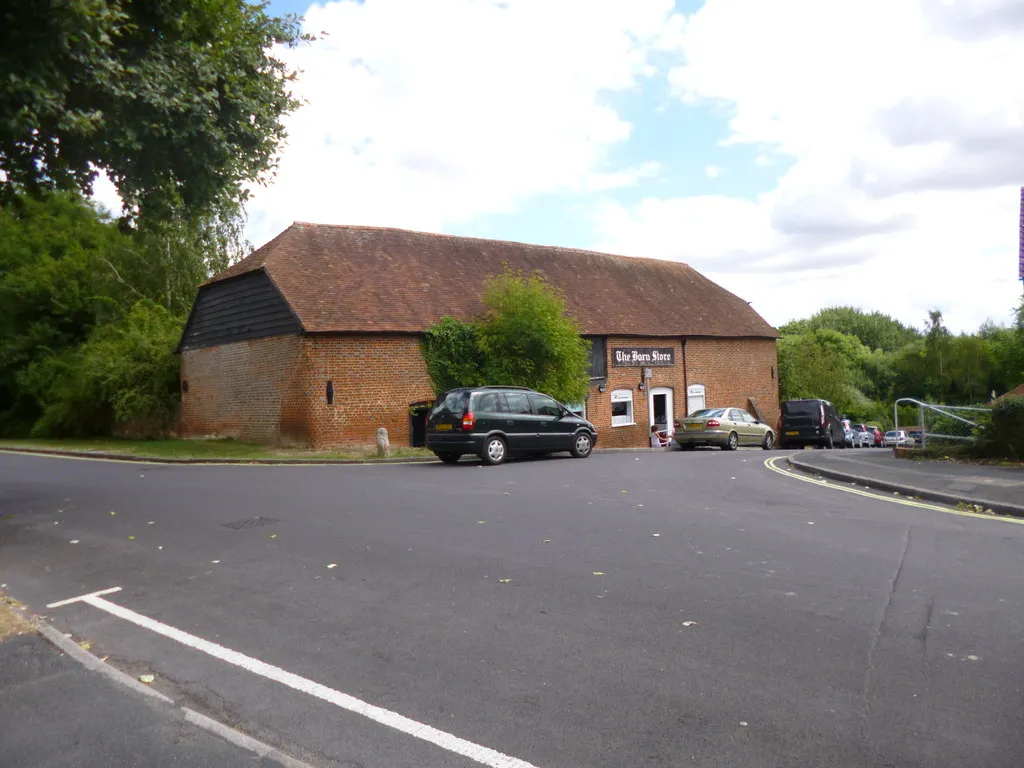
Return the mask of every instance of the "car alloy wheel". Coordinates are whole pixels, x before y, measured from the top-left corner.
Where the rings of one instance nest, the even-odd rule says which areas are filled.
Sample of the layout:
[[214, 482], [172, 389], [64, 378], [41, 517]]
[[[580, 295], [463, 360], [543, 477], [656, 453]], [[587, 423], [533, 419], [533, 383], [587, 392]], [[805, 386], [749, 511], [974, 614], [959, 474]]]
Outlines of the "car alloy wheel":
[[738, 446], [738, 436], [736, 432], [730, 432], [727, 444], [726, 449], [730, 451], [735, 451]]
[[501, 464], [506, 459], [506, 445], [504, 440], [499, 437], [493, 437], [487, 440], [484, 453], [482, 457], [486, 464], [493, 465]]
[[575, 458], [585, 458], [590, 455], [592, 448], [592, 439], [587, 433], [580, 433], [575, 437], [573, 445], [570, 451], [571, 455]]
[[764, 450], [771, 450], [774, 446], [774, 436], [772, 432], [766, 432], [762, 446]]

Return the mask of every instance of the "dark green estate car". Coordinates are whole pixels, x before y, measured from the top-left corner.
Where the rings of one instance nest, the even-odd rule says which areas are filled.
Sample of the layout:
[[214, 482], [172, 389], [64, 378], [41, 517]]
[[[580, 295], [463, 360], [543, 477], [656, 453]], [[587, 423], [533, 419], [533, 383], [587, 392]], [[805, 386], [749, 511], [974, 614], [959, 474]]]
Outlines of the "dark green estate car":
[[549, 396], [524, 387], [502, 386], [451, 389], [439, 396], [428, 416], [426, 444], [444, 463], [454, 464], [462, 455], [471, 454], [480, 456], [486, 464], [500, 464], [510, 455], [537, 455], [568, 451], [575, 458], [585, 458], [590, 454], [597, 440], [597, 428]]

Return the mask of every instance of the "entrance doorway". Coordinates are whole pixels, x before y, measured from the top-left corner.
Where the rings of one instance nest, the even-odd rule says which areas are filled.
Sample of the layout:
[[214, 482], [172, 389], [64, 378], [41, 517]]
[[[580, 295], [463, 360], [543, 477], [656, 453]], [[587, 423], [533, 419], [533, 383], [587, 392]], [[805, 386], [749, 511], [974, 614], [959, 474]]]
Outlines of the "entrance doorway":
[[431, 403], [423, 401], [409, 405], [410, 427], [410, 447], [424, 447], [426, 444], [426, 432], [427, 420], [431, 407]]
[[673, 414], [673, 389], [669, 387], [655, 387], [650, 390], [649, 401], [649, 421], [651, 426], [655, 426], [658, 431], [666, 431], [670, 434], [674, 431], [673, 426], [674, 419]]

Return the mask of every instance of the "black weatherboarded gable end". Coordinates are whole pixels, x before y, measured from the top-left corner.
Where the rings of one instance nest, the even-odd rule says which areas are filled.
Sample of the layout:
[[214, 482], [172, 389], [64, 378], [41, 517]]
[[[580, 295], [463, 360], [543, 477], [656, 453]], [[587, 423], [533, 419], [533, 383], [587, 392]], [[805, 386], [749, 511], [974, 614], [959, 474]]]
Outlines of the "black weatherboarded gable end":
[[300, 334], [303, 329], [295, 314], [265, 271], [259, 270], [230, 279], [205, 285], [201, 287], [179, 344], [179, 350], [203, 348], [239, 341], [282, 335]]

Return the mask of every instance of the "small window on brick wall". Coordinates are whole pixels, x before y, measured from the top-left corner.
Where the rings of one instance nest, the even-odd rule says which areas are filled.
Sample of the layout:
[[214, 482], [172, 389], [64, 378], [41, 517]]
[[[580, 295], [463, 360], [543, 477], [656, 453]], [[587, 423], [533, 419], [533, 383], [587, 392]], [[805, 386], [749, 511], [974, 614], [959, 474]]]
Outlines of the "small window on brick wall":
[[625, 426], [634, 424], [633, 413], [632, 390], [614, 390], [611, 394], [612, 427]]
[[333, 405], [334, 399], [334, 387], [332, 381], [327, 381], [326, 388], [326, 401], [328, 405]]
[[188, 393], [189, 389], [189, 384], [187, 380], [182, 380], [181, 384], [181, 388], [183, 393]]

